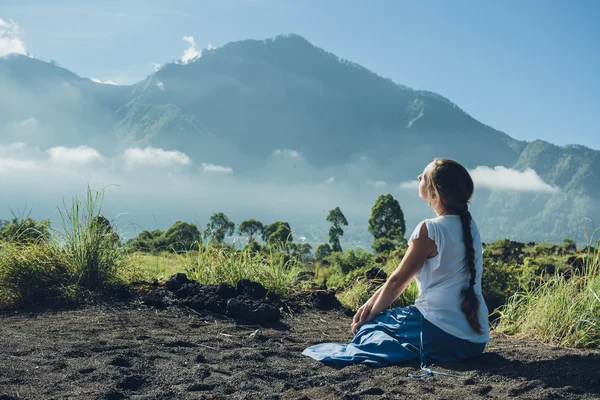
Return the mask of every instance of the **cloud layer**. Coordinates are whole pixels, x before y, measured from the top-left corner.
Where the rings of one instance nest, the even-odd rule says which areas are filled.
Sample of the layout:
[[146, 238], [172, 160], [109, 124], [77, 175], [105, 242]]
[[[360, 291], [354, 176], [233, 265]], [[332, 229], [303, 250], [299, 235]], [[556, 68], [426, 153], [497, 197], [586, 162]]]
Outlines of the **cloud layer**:
[[552, 193], [558, 191], [558, 188], [552, 186], [544, 182], [542, 178], [532, 169], [528, 169], [521, 171], [500, 166], [492, 168], [484, 166], [479, 166], [469, 172], [470, 173], [476, 185], [490, 189], [497, 190], [527, 192], [541, 192]]
[[60, 146], [51, 148], [47, 151], [50, 155], [53, 162], [61, 164], [87, 164], [96, 161], [101, 161], [104, 159], [99, 152], [92, 148], [86, 146], [82, 146], [71, 148]]
[[191, 160], [187, 155], [179, 151], [168, 151], [158, 148], [146, 147], [148, 148], [130, 148], [125, 151], [124, 156], [126, 163], [131, 166], [140, 165], [168, 166], [171, 165], [187, 165], [191, 164]]
[[[491, 190], [525, 192], [550, 193], [558, 192], [558, 188], [548, 184], [532, 169], [528, 169], [521, 171], [501, 166], [497, 166], [493, 168], [485, 166], [479, 166], [474, 169], [469, 171], [476, 187], [483, 187]], [[419, 185], [418, 180], [402, 182], [398, 185], [398, 189], [409, 190], [416, 190]]]
[[202, 163], [202, 171], [208, 173], [219, 173], [232, 174], [234, 170], [230, 167], [223, 166], [207, 163]]
[[181, 58], [181, 63], [186, 64], [193, 61], [201, 56], [201, 52], [198, 51], [196, 43], [194, 37], [190, 36], [183, 36], [183, 40], [189, 44], [190, 46], [184, 50], [184, 52]]
[[27, 52], [25, 44], [20, 37], [22, 31], [16, 22], [11, 19], [7, 21], [0, 18], [0, 57], [10, 54], [16, 53], [17, 54], [27, 55]]

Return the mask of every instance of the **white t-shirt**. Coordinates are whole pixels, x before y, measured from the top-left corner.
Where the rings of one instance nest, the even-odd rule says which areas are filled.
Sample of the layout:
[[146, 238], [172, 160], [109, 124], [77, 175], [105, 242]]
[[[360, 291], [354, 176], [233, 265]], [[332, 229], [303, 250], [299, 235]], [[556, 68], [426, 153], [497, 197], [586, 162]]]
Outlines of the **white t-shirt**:
[[438, 254], [434, 257], [426, 260], [423, 266], [415, 276], [419, 291], [419, 295], [415, 303], [417, 308], [428, 321], [451, 335], [476, 343], [489, 342], [488, 309], [483, 298], [481, 288], [481, 280], [483, 269], [483, 249], [480, 234], [474, 220], [471, 221], [471, 230], [475, 255], [476, 276], [474, 289], [480, 303], [479, 312], [479, 318], [484, 334], [478, 334], [470, 327], [464, 314], [461, 310], [462, 299], [461, 290], [469, 284], [470, 277], [463, 240], [462, 225], [459, 215], [447, 215], [422, 221], [417, 226], [410, 237], [409, 242], [419, 237], [422, 224], [426, 223], [429, 238], [436, 242]]

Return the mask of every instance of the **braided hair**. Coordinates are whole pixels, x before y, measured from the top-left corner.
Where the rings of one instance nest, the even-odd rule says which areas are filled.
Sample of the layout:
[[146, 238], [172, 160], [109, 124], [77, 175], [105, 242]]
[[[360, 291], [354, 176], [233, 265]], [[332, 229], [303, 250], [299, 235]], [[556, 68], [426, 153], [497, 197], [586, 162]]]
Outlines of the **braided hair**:
[[483, 331], [478, 314], [479, 302], [474, 289], [476, 281], [475, 255], [471, 227], [472, 218], [468, 208], [468, 203], [474, 191], [474, 184], [466, 168], [454, 160], [439, 158], [434, 160], [434, 165], [427, 177], [427, 186], [430, 193], [437, 198], [442, 205], [449, 211], [459, 215], [461, 222], [467, 262], [470, 278], [468, 286], [464, 287], [461, 292], [462, 300], [461, 309], [472, 329], [480, 335]]

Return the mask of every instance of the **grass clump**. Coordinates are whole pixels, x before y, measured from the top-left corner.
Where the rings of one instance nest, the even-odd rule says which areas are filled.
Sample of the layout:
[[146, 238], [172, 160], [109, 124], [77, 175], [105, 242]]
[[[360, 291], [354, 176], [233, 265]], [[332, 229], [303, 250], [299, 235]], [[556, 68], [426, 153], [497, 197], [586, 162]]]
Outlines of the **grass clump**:
[[94, 193], [89, 188], [84, 202], [76, 198], [72, 200], [71, 208], [60, 211], [63, 228], [63, 232], [57, 232], [51, 243], [55, 251], [60, 254], [76, 278], [76, 284], [91, 290], [103, 288], [117, 281], [117, 272], [125, 261], [125, 255], [123, 250], [120, 246], [120, 241], [110, 222], [100, 214], [104, 195], [104, 189]]
[[217, 285], [221, 283], [228, 283], [235, 286], [240, 279], [248, 279], [260, 283], [267, 289], [279, 294], [288, 295], [294, 291], [295, 279], [304, 268], [302, 263], [296, 258], [272, 249], [267, 249], [263, 251], [254, 251], [250, 247], [240, 250], [236, 250], [226, 246], [200, 246], [198, 250], [189, 252], [179, 256], [182, 263], [183, 271], [192, 279], [196, 280], [202, 284], [208, 284]]
[[21, 222], [13, 220], [12, 224], [19, 229], [13, 229], [9, 224], [3, 228], [3, 234], [12, 229], [16, 234], [0, 237], [0, 307], [12, 307], [84, 301], [98, 292], [120, 282], [117, 272], [124, 265], [125, 259], [118, 235], [114, 231], [109, 221], [100, 214], [104, 190], [94, 193], [89, 188], [84, 202], [74, 198], [70, 208], [60, 211], [63, 231], [52, 231], [51, 235], [46, 234], [42, 228], [48, 228], [49, 224], [46, 220], [37, 226], [29, 218]]
[[30, 305], [39, 304], [51, 299], [62, 298], [65, 293], [64, 289], [70, 282], [70, 273], [62, 259], [47, 243], [37, 242], [27, 244], [8, 242], [3, 242], [0, 246], [0, 306]]
[[496, 330], [502, 333], [536, 338], [546, 343], [560, 346], [590, 348], [600, 346], [600, 249], [593, 250], [588, 248], [588, 253], [583, 256], [584, 264], [581, 269], [572, 269], [567, 273], [557, 273], [538, 286], [533, 286], [512, 296], [506, 305], [500, 308], [498, 312], [500, 316]]

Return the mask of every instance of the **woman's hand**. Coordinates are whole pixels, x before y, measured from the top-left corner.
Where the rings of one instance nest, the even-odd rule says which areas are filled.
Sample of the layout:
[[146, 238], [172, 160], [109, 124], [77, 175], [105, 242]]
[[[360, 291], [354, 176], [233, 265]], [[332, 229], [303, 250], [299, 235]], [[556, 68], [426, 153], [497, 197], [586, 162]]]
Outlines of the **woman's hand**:
[[360, 327], [365, 323], [373, 319], [374, 316], [370, 313], [373, 307], [373, 301], [369, 300], [362, 306], [358, 309], [353, 319], [351, 327], [352, 332], [355, 336]]

